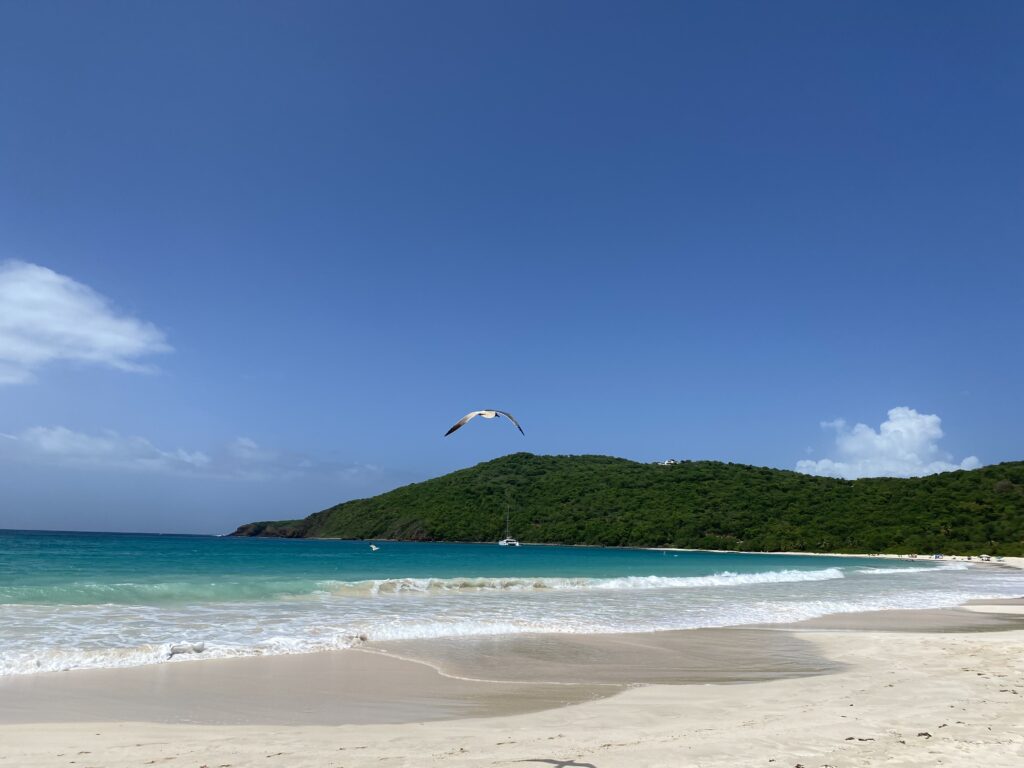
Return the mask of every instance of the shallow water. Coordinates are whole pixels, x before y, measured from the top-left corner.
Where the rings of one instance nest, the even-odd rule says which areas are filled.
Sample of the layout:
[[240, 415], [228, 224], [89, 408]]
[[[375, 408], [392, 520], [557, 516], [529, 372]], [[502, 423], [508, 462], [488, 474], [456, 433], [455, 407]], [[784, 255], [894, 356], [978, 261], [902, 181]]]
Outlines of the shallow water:
[[949, 607], [970, 599], [1015, 596], [1024, 593], [1024, 572], [945, 562], [535, 546], [508, 548], [487, 544], [380, 543], [376, 553], [364, 542], [0, 531], [0, 674], [20, 674], [59, 669], [129, 666], [166, 661], [171, 644], [204, 643], [204, 653], [174, 655], [172, 664], [199, 658], [295, 653], [350, 647], [364, 637], [375, 641], [551, 632], [586, 634], [681, 629], [792, 621], [835, 613], [881, 609]]

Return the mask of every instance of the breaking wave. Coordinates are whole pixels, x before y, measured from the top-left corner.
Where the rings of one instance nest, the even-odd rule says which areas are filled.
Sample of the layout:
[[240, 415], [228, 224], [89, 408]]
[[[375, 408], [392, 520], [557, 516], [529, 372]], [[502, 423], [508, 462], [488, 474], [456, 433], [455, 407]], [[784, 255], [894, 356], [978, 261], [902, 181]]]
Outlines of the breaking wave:
[[81, 599], [103, 595], [103, 604], [28, 603], [0, 605], [0, 622], [6, 638], [0, 650], [0, 677], [70, 669], [124, 667], [161, 663], [187, 663], [204, 659], [292, 654], [351, 648], [368, 642], [531, 633], [570, 633], [647, 632], [797, 621], [831, 613], [954, 606], [973, 598], [1016, 596], [1024, 593], [1024, 577], [1017, 571], [972, 568], [960, 563], [944, 566], [796, 569], [749, 573], [726, 571], [701, 576], [551, 577], [401, 578], [357, 581], [268, 579], [247, 586], [246, 598], [263, 591], [284, 597], [152, 604], [110, 602], [111, 592], [138, 599], [140, 587], [179, 597], [233, 586], [222, 584], [108, 585], [109, 589], [95, 590], [96, 585], [63, 585]]
[[55, 604], [78, 605], [104, 604], [141, 605], [165, 603], [204, 603], [296, 598], [330, 595], [349, 597], [372, 597], [386, 595], [438, 595], [458, 593], [581, 590], [616, 590], [716, 587], [778, 583], [823, 581], [844, 578], [838, 567], [818, 570], [787, 570], [751, 573], [722, 572], [710, 575], [685, 577], [633, 576], [606, 578], [567, 577], [493, 577], [405, 578], [353, 581], [321, 580], [252, 580], [246, 581], [142, 583], [73, 583], [54, 586], [0, 586], [0, 604]]
[[660, 589], [732, 586], [751, 584], [822, 581], [845, 578], [838, 567], [819, 570], [788, 570], [741, 574], [728, 571], [706, 576], [683, 577], [637, 576], [605, 578], [508, 577], [504, 578], [412, 578], [373, 580], [354, 582], [324, 582], [324, 589], [332, 594], [345, 595], [421, 594], [507, 591]]
[[967, 564], [950, 564], [948, 565], [919, 567], [877, 568], [868, 568], [858, 569], [856, 573], [863, 574], [873, 575], [894, 574], [905, 574], [926, 572], [947, 571], [963, 571], [968, 570]]

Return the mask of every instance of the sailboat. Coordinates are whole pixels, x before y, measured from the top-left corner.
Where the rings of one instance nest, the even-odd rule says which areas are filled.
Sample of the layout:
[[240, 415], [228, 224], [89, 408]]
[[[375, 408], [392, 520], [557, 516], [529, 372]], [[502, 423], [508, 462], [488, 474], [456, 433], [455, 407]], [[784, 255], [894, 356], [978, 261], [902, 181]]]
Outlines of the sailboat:
[[510, 535], [510, 513], [511, 505], [506, 505], [506, 536], [498, 542], [498, 546], [513, 546], [518, 547], [521, 543]]

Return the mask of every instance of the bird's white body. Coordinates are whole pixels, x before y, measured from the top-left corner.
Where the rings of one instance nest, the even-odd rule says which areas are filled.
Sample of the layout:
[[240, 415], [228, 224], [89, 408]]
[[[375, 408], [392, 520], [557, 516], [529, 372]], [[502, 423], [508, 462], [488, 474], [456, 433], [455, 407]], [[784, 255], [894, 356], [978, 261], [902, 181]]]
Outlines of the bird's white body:
[[370, 549], [375, 552], [379, 550], [379, 547], [373, 544], [370, 544]]
[[525, 434], [518, 422], [510, 413], [494, 409], [485, 409], [483, 410], [473, 411], [467, 414], [448, 430], [445, 436], [448, 436], [472, 419], [479, 416], [485, 419], [494, 419], [503, 416], [509, 419], [522, 434]]

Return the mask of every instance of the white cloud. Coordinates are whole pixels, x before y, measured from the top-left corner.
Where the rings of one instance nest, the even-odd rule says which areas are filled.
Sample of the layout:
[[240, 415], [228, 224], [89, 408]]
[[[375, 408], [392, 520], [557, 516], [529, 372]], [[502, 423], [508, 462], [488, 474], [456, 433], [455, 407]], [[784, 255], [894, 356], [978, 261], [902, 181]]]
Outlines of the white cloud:
[[0, 447], [0, 455], [32, 462], [78, 466], [105, 467], [166, 472], [183, 471], [192, 472], [205, 470], [211, 463], [210, 457], [199, 451], [191, 452], [179, 449], [174, 451], [161, 450], [144, 438], [121, 435], [111, 430], [95, 436], [60, 427], [36, 427], [28, 428], [18, 435], [4, 435], [7, 439]]
[[50, 427], [36, 426], [17, 434], [0, 433], [0, 460], [19, 461], [35, 464], [170, 474], [222, 479], [265, 481], [270, 480], [285, 480], [312, 475], [327, 476], [348, 481], [366, 480], [379, 476], [380, 470], [372, 465], [317, 461], [303, 455], [279, 452], [264, 448], [250, 438], [239, 437], [220, 450], [211, 452], [161, 449], [145, 438], [121, 435], [110, 430], [96, 435], [77, 432], [62, 426]]
[[22, 383], [32, 380], [37, 369], [51, 361], [68, 360], [109, 366], [123, 371], [144, 372], [152, 369], [137, 362], [138, 358], [151, 354], [172, 351], [162, 332], [151, 324], [116, 312], [105, 298], [87, 286], [44, 267], [17, 261], [0, 263], [0, 385]]
[[238, 437], [228, 445], [227, 450], [228, 454], [242, 462], [265, 463], [271, 462], [278, 458], [278, 453], [261, 447], [252, 439], [245, 437]]
[[836, 430], [837, 459], [803, 460], [797, 462], [796, 468], [799, 472], [850, 479], [883, 476], [901, 477], [918, 476], [963, 469], [970, 470], [981, 466], [978, 458], [970, 455], [957, 465], [949, 454], [940, 450], [938, 443], [943, 436], [940, 417], [936, 415], [922, 414], [909, 407], [897, 407], [888, 411], [888, 419], [882, 423], [877, 431], [868, 425], [858, 423], [851, 430], [843, 419], [820, 423], [822, 427]]

